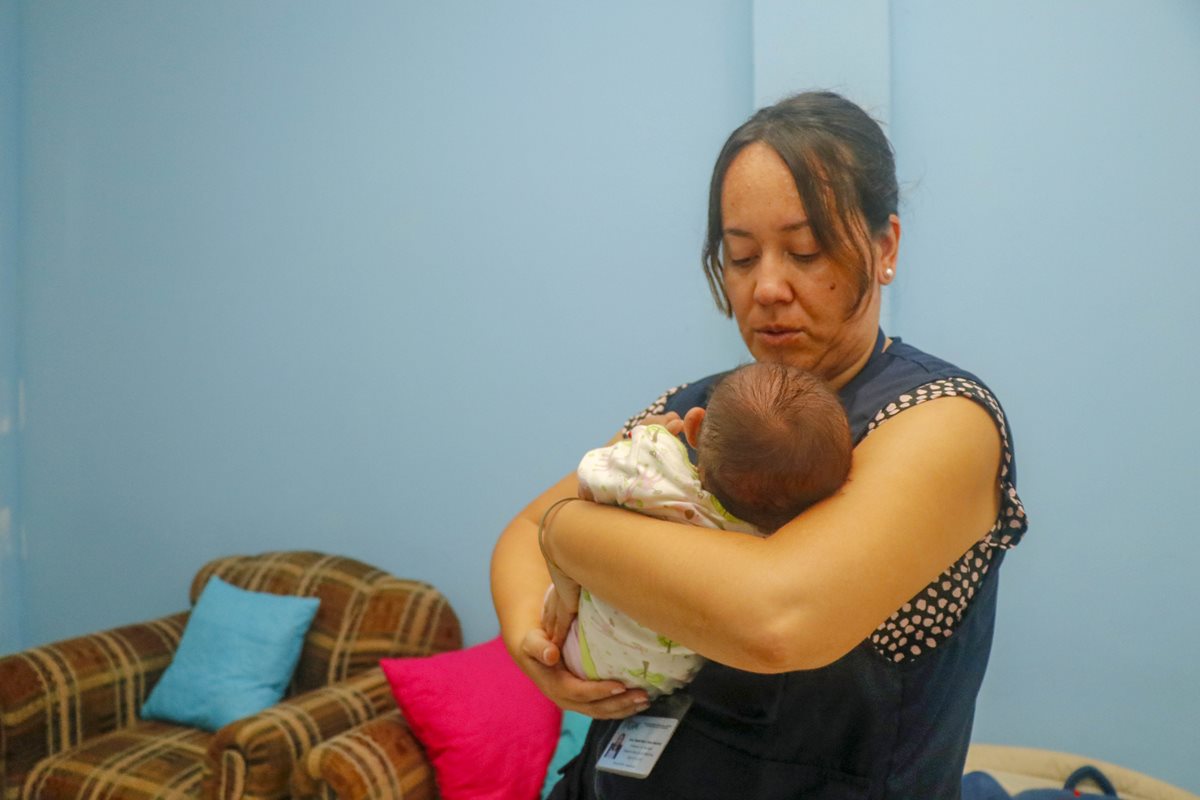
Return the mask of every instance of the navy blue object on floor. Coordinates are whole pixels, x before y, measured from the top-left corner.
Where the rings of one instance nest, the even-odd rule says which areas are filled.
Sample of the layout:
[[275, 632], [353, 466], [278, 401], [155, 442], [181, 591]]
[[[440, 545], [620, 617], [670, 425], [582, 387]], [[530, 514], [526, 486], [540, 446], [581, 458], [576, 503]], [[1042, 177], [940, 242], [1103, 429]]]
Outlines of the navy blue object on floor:
[[[972, 772], [964, 776], [962, 784], [962, 800], [1074, 800], [1078, 797], [1082, 800], [1094, 800], [1102, 798], [1117, 798], [1118, 796], [1112, 784], [1100, 770], [1090, 765], [1085, 765], [1074, 772], [1067, 778], [1062, 789], [1034, 789], [1021, 792], [1016, 795], [1011, 795], [990, 775], [985, 772]], [[1097, 794], [1082, 791], [1078, 787], [1087, 780], [1093, 783], [1105, 794]]]

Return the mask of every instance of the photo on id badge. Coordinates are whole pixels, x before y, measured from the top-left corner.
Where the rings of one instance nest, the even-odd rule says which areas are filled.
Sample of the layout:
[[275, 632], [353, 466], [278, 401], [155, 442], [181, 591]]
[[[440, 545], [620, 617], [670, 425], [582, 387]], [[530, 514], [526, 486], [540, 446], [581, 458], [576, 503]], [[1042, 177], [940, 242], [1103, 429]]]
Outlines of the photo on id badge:
[[678, 724], [690, 705], [692, 698], [683, 694], [677, 694], [660, 700], [644, 713], [623, 720], [609, 740], [596, 764], [597, 770], [638, 778], [648, 776], [673, 735]]

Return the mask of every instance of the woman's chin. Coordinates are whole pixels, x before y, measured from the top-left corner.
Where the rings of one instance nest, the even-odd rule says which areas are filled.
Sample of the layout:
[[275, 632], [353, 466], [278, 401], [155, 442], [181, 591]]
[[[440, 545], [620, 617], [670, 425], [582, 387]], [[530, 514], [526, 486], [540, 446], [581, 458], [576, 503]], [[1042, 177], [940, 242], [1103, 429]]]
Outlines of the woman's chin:
[[811, 340], [802, 333], [790, 333], [785, 335], [755, 336], [749, 347], [752, 356], [758, 361], [772, 363], [781, 363], [805, 369], [812, 370], [816, 363], [818, 354], [813, 351]]

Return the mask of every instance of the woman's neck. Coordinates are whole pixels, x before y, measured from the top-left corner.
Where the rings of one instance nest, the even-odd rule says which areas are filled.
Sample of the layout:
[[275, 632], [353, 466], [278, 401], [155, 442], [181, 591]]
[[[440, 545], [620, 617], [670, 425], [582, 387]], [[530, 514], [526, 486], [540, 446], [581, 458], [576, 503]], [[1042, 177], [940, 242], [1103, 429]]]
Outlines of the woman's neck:
[[[826, 377], [827, 381], [834, 390], [839, 390], [851, 381], [866, 365], [874, 352], [875, 346], [875, 338], [872, 338], [868, 347], [862, 349], [861, 354], [850, 364], [834, 376]], [[883, 349], [887, 348], [891, 342], [890, 338], [884, 341]]]

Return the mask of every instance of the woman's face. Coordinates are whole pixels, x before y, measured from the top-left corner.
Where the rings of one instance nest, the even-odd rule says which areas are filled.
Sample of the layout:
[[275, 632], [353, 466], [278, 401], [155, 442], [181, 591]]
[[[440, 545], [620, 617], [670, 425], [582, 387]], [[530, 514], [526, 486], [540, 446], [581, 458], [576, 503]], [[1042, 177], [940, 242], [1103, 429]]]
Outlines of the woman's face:
[[756, 360], [784, 363], [809, 369], [837, 387], [845, 384], [867, 362], [874, 343], [879, 321], [879, 285], [893, 278], [900, 225], [894, 214], [887, 232], [872, 241], [871, 285], [860, 309], [854, 310], [856, 290], [842, 268], [820, 248], [808, 224], [806, 211], [789, 168], [773, 148], [759, 141], [745, 147], [732, 161], [723, 180], [721, 202], [723, 229], [723, 271], [726, 293], [743, 339]]

